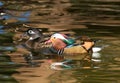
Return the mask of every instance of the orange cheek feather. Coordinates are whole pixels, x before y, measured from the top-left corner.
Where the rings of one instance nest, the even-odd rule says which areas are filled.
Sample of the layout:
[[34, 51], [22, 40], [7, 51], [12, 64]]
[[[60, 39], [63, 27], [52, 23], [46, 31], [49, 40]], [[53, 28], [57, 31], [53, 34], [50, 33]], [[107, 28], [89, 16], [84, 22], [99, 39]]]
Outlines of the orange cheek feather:
[[63, 41], [59, 39], [54, 39], [56, 40], [52, 41], [53, 45], [54, 48], [58, 50], [62, 49], [66, 47], [66, 45]]

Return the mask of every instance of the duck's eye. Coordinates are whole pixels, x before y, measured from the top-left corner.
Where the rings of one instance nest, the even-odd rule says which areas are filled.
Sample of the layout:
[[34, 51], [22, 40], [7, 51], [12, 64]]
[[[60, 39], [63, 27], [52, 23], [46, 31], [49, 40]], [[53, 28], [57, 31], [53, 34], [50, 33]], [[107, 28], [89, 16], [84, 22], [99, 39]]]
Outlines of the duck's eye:
[[56, 39], [56, 37], [52, 37], [55, 39]]
[[31, 30], [29, 30], [28, 33], [31, 34], [35, 34], [35, 32]]

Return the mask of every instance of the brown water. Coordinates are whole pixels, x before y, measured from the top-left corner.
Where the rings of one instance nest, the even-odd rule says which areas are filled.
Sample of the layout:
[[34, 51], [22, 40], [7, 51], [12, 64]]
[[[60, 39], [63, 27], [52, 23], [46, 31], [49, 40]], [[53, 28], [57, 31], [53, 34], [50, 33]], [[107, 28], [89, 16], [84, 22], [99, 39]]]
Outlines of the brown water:
[[[4, 50], [0, 50], [0, 64], [1, 71], [0, 74], [0, 82], [3, 83], [16, 83], [18, 80], [10, 76], [18, 72], [14, 69], [24, 67], [25, 62], [20, 61], [20, 63], [18, 63], [11, 61], [10, 56], [6, 55], [6, 54], [10, 53], [9, 50], [15, 51], [14, 50], [14, 44], [12, 38], [14, 34], [18, 34], [22, 32], [25, 28], [21, 24], [26, 24], [33, 27], [40, 28], [44, 28], [44, 30], [53, 31], [66, 32], [73, 33], [76, 35], [86, 35], [96, 40], [102, 40], [99, 42], [97, 42], [97, 46], [103, 46], [107, 45], [109, 47], [105, 47], [102, 51], [98, 53], [100, 57], [93, 57], [92, 62], [93, 63], [87, 64], [84, 62], [82, 66], [79, 66], [75, 68], [68, 70], [57, 72], [49, 77], [50, 83], [120, 83], [120, 73], [119, 75], [120, 69], [120, 51], [119, 53], [120, 47], [120, 31], [119, 33], [120, 25], [120, 1], [118, 0], [57, 0], [59, 1], [53, 0], [32, 0], [26, 1], [24, 0], [19, 2], [14, 0], [10, 1], [5, 1], [3, 0], [3, 6], [9, 13], [6, 15], [0, 17], [5, 18], [6, 18], [6, 22], [1, 20], [1, 26], [6, 26], [1, 28], [0, 29], [0, 45], [5, 47]], [[18, 60], [19, 58], [18, 56], [13, 58], [14, 60]], [[24, 79], [28, 79], [26, 78], [30, 76], [24, 76]], [[22, 64], [24, 66], [21, 66], [21, 62]], [[16, 33], [15, 29], [17, 29]], [[7, 48], [10, 47], [10, 49]]]

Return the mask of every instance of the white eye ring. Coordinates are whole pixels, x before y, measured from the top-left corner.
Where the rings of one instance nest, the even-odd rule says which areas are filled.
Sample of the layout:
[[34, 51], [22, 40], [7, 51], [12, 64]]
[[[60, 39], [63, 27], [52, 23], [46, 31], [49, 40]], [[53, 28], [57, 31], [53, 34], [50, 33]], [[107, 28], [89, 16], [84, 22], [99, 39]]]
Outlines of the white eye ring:
[[31, 34], [35, 34], [35, 32], [31, 30], [29, 30], [28, 33]]

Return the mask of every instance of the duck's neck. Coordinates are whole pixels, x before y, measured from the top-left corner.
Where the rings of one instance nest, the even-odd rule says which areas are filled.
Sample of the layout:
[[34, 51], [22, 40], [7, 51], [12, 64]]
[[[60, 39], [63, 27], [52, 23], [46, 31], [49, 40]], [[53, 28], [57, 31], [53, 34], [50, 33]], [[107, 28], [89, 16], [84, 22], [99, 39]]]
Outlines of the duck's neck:
[[70, 45], [74, 44], [75, 41], [74, 40], [69, 38], [70, 39], [64, 40], [62, 41], [68, 45]]
[[40, 37], [33, 40], [27, 40], [25, 43], [26, 46], [30, 48], [35, 48], [40, 44], [38, 43], [42, 43], [43, 39], [42, 37], [40, 38]]
[[83, 42], [85, 43], [81, 46], [83, 46], [87, 49], [85, 50], [89, 50], [94, 46], [94, 42]]

